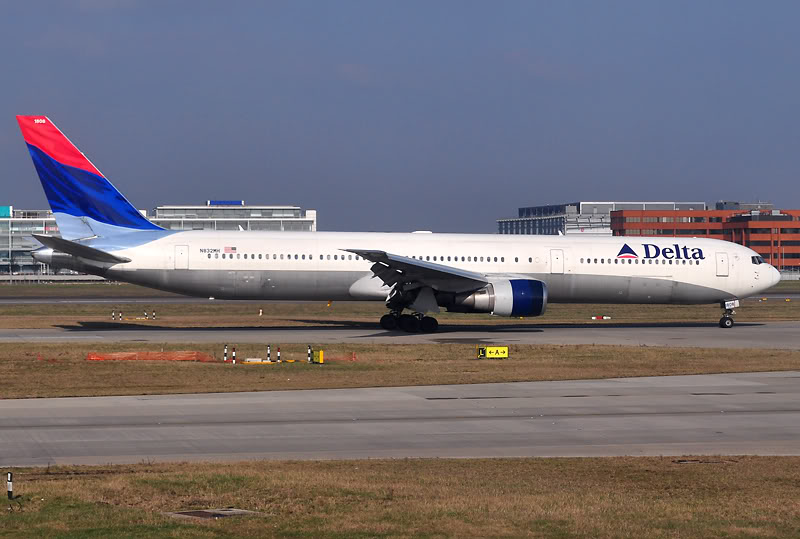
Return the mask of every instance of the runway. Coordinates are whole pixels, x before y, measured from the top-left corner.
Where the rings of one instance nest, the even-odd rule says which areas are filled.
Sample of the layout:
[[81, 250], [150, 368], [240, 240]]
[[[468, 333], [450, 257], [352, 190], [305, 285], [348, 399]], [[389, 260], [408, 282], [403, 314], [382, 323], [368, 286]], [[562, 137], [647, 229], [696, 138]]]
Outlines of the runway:
[[127, 463], [150, 461], [277, 459], [324, 459], [432, 457], [587, 456], [721, 454], [800, 455], [800, 371], [787, 372], [443, 386], [157, 396], [0, 400], [0, 466]]
[[800, 349], [800, 321], [739, 323], [731, 329], [722, 329], [713, 323], [680, 323], [618, 324], [596, 323], [561, 325], [536, 324], [487, 326], [443, 325], [435, 334], [409, 334], [397, 331], [388, 332], [370, 324], [336, 325], [319, 323], [313, 326], [297, 327], [203, 328], [175, 328], [159, 327], [156, 323], [143, 321], [139, 323], [98, 323], [43, 329], [0, 329], [0, 342], [72, 342], [79, 341], [175, 343], [229, 343], [316, 344], [337, 343], [370, 344], [456, 343], [531, 344], [580, 344], [727, 348], [740, 350], [750, 348]]

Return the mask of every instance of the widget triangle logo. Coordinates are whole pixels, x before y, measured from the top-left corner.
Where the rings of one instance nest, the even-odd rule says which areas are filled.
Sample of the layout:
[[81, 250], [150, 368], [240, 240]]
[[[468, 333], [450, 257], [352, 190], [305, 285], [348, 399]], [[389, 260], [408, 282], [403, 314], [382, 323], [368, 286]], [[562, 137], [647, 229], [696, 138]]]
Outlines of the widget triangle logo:
[[635, 259], [639, 257], [628, 244], [624, 244], [618, 253], [617, 258], [628, 259]]

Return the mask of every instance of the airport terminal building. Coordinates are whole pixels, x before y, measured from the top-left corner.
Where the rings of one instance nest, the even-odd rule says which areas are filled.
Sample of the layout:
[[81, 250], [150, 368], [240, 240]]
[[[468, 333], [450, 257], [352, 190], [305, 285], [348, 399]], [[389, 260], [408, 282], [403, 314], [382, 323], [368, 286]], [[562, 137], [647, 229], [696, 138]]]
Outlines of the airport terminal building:
[[[201, 205], [165, 205], [156, 207], [148, 216], [148, 211], [140, 210], [155, 224], [170, 230], [252, 230], [275, 231], [317, 231], [317, 211], [293, 206], [248, 205], [242, 200], [211, 200]], [[0, 206], [0, 275], [48, 274], [48, 268], [31, 257], [31, 251], [40, 247], [30, 234], [58, 235], [58, 227], [50, 210], [22, 210], [7, 206]]]
[[706, 209], [706, 202], [628, 202], [606, 201], [580, 201], [569, 203], [518, 208], [518, 217], [497, 219], [499, 234], [523, 234], [566, 235], [579, 234], [597, 236], [612, 236], [611, 212], [622, 210], [662, 210], [666, 211]]

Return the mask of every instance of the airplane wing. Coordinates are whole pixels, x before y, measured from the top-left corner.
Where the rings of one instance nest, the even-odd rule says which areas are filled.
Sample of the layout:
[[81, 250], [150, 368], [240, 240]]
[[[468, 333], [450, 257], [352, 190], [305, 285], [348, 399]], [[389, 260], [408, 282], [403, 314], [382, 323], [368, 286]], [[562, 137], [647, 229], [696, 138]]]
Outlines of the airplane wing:
[[56, 251], [60, 251], [78, 257], [99, 262], [116, 263], [124, 263], [132, 261], [124, 257], [120, 257], [104, 251], [81, 244], [76, 242], [53, 236], [48, 236], [33, 234], [31, 235], [42, 244]]
[[416, 283], [440, 291], [458, 293], [474, 291], [484, 287], [489, 282], [483, 274], [460, 269], [445, 265], [419, 260], [393, 254], [378, 250], [344, 249], [374, 263], [371, 268], [372, 272], [388, 286], [393, 286], [398, 283]]

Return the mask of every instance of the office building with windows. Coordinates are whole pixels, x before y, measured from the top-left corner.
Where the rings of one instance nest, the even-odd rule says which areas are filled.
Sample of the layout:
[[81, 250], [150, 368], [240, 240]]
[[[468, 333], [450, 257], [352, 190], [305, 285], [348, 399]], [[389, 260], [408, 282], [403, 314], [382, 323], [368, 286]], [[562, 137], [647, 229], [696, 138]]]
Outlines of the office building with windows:
[[518, 217], [498, 219], [498, 233], [503, 234], [535, 234], [554, 235], [561, 234], [568, 235], [577, 234], [599, 236], [612, 236], [611, 212], [621, 210], [685, 210], [706, 209], [705, 202], [626, 202], [604, 201], [585, 201], [569, 203], [518, 208]]

